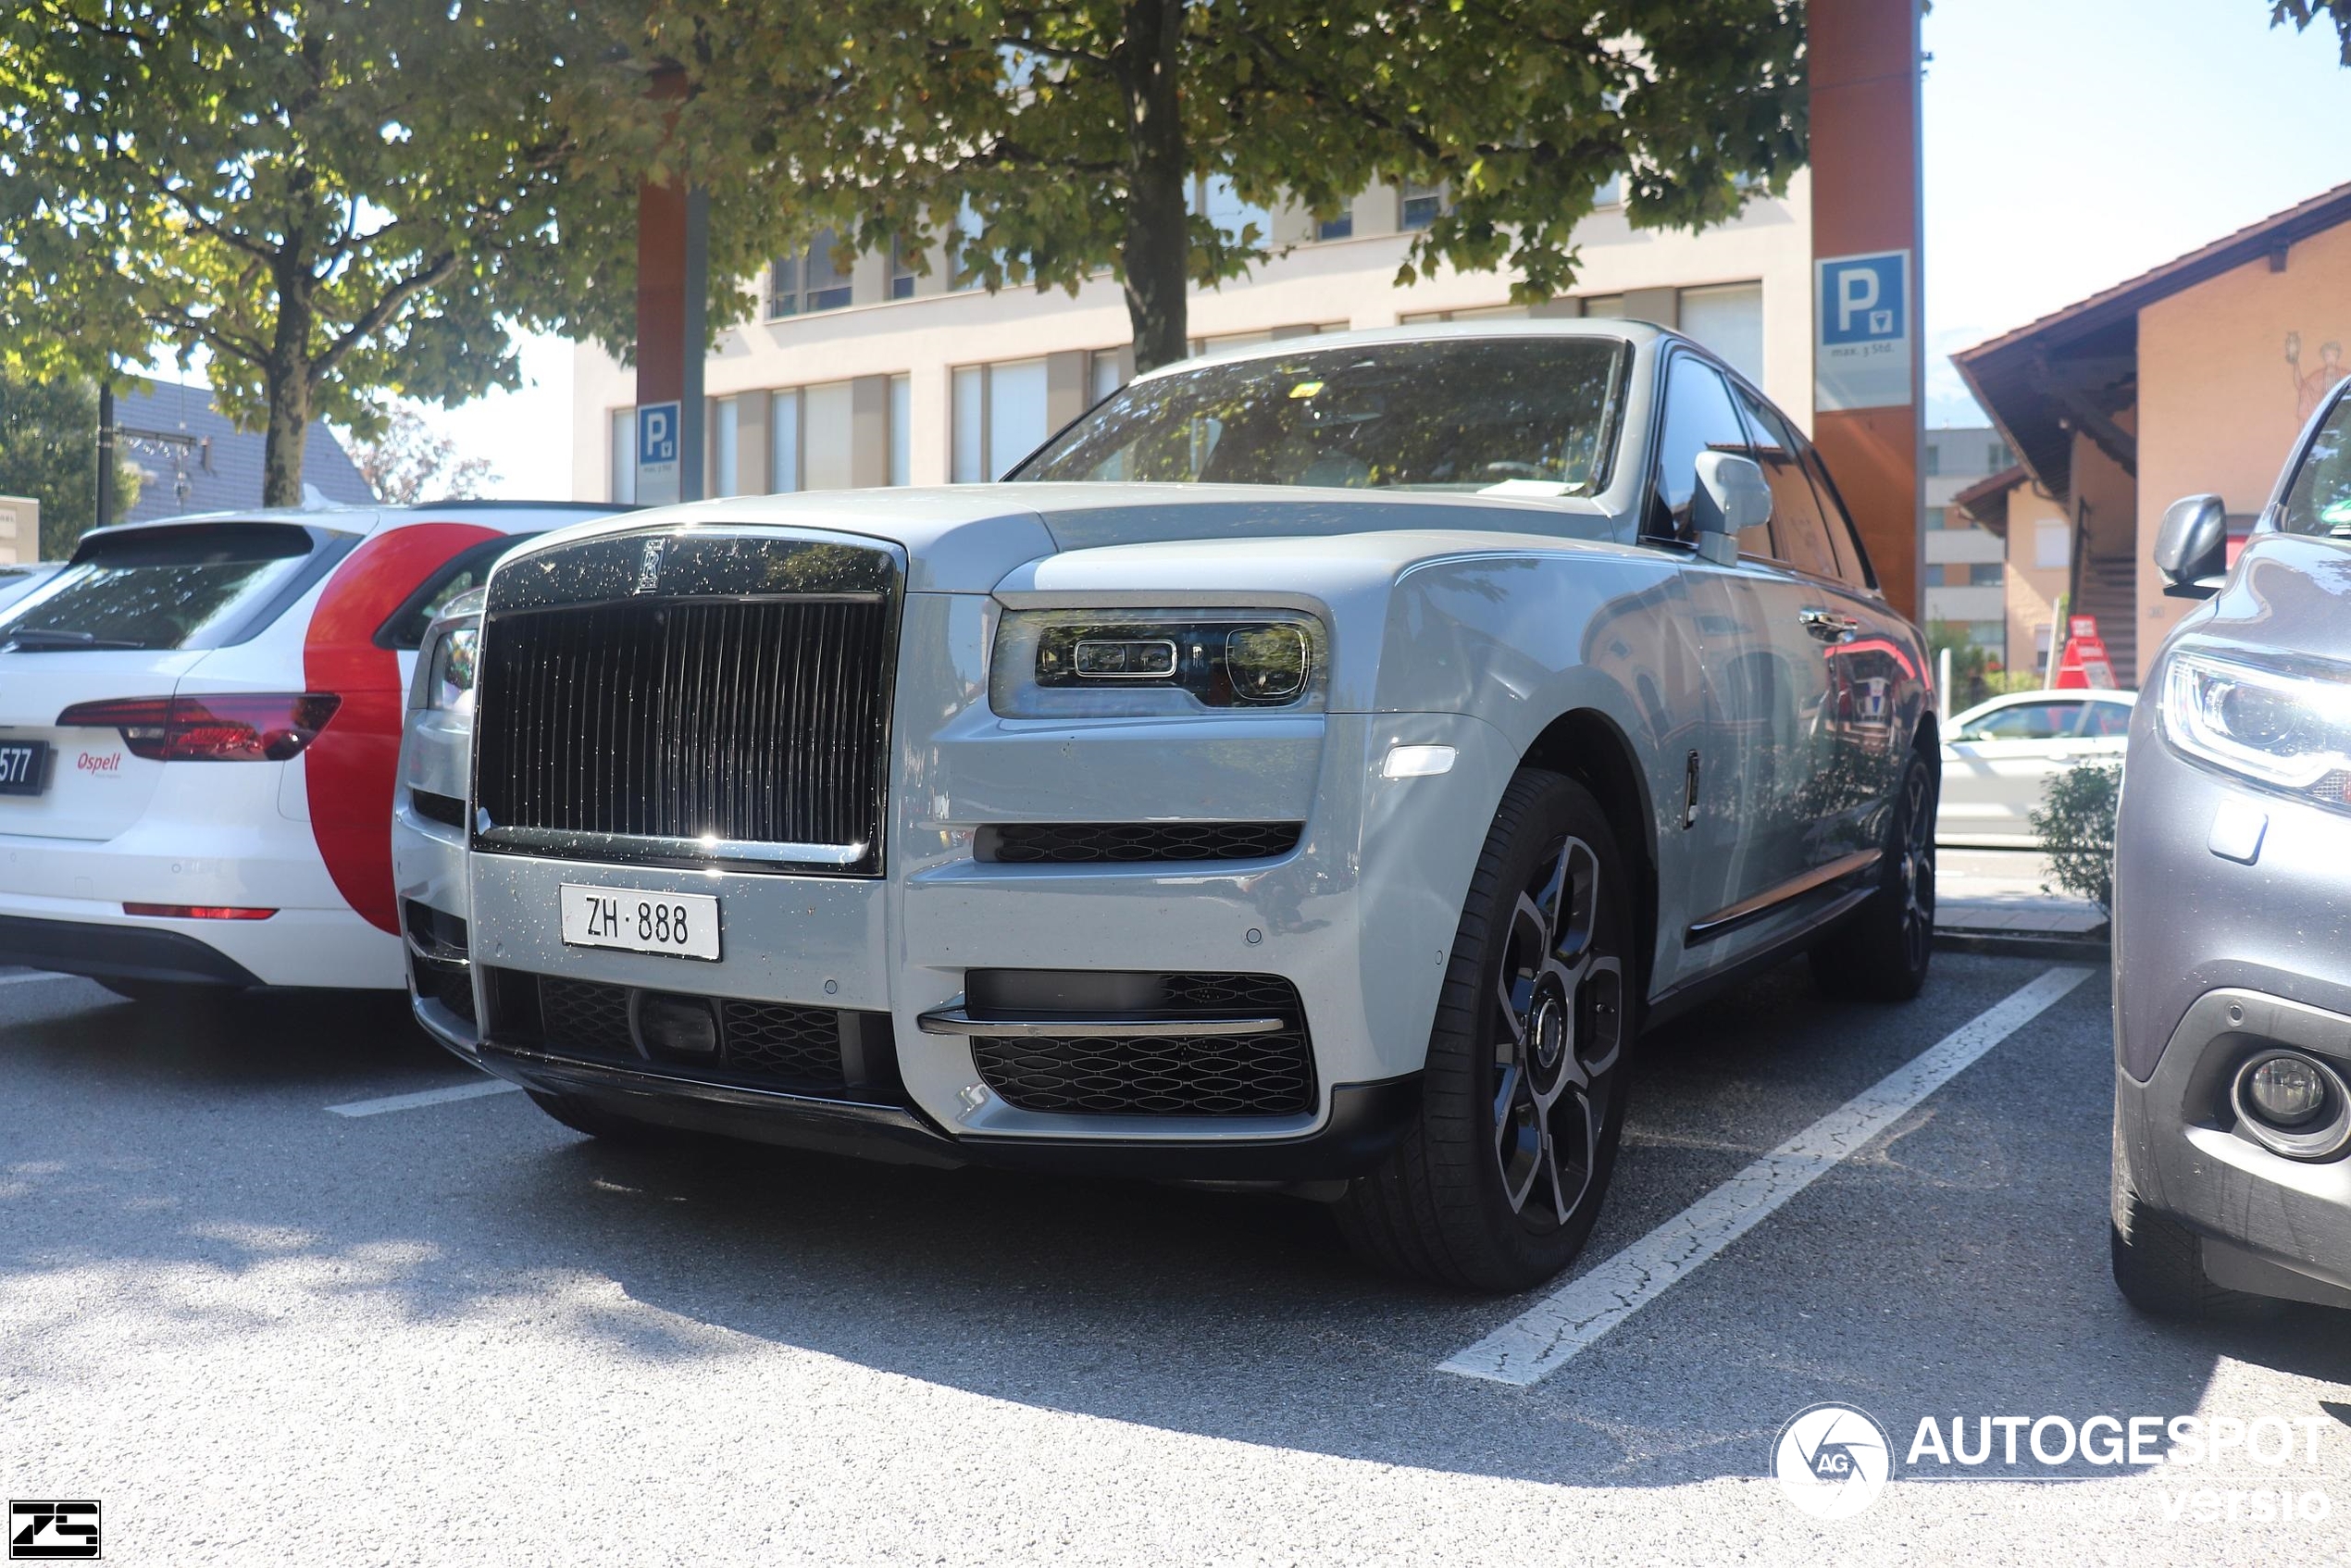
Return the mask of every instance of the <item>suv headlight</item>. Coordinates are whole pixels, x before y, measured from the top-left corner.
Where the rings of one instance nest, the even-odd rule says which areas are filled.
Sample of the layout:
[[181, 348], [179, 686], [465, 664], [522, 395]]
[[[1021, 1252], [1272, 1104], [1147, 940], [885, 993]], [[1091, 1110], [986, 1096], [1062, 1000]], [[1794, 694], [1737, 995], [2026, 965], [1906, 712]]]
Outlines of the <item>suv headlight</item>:
[[2181, 650], [2170, 656], [2158, 711], [2166, 739], [2180, 752], [2255, 782], [2343, 810], [2351, 802], [2351, 671], [2330, 678], [2218, 654]]
[[1256, 609], [1139, 610], [1119, 609], [1006, 611], [998, 628], [990, 674], [990, 703], [997, 715], [1009, 717], [1162, 716], [1243, 710], [1320, 711], [1328, 675], [1325, 631], [1318, 618], [1298, 611]]
[[428, 666], [424, 691], [424, 706], [433, 709], [454, 709], [470, 703], [474, 686], [479, 631], [476, 627], [457, 627], [447, 631], [435, 641], [427, 653]]

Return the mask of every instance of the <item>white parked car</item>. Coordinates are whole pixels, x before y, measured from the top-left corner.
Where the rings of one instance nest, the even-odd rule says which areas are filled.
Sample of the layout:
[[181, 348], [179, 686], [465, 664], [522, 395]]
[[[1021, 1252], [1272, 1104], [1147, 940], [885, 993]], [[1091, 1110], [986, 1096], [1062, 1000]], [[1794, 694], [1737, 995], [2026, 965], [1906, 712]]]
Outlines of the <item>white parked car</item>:
[[1956, 847], [2032, 848], [2038, 843], [2029, 820], [2052, 781], [2078, 765], [2121, 763], [2136, 691], [2105, 690], [2046, 690], [2000, 696], [1954, 716], [1943, 748], [1942, 796], [1937, 819], [1937, 842]]
[[482, 580], [491, 561], [518, 538], [612, 511], [610, 507], [461, 501], [421, 507], [255, 511], [116, 527], [86, 535], [64, 567], [0, 613], [0, 962], [84, 975], [134, 999], [263, 985], [398, 989], [404, 981], [388, 847], [396, 750], [415, 649], [441, 603]]

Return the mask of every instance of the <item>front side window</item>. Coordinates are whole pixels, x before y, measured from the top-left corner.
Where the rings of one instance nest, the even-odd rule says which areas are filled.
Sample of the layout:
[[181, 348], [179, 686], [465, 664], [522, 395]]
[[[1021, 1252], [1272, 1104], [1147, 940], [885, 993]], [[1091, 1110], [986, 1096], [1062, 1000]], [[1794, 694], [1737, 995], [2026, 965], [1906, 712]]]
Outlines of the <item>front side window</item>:
[[[1709, 451], [1751, 456], [1746, 433], [1722, 375], [1704, 361], [1681, 354], [1670, 365], [1653, 498], [1644, 531], [1653, 536], [1694, 543], [1698, 536], [1691, 510], [1697, 489], [1696, 459]], [[1742, 553], [1770, 557], [1773, 553], [1767, 528], [1747, 530], [1739, 541]]]
[[131, 649], [158, 651], [217, 646], [258, 628], [244, 624], [299, 573], [319, 546], [308, 529], [292, 524], [231, 522], [130, 530], [86, 536], [68, 565], [34, 594], [0, 615], [0, 645], [18, 651], [61, 649]]
[[2282, 531], [2351, 540], [2351, 398], [2339, 398], [2304, 456], [2290, 485], [2279, 522]]
[[1959, 735], [1962, 740], [2040, 740], [2074, 736], [2082, 723], [2084, 703], [2075, 702], [2025, 703], [2004, 708], [1967, 725]]
[[[1290, 352], [1208, 365], [1145, 379], [1122, 389], [1008, 477], [1023, 480], [1176, 482], [1476, 492], [1512, 480], [1547, 486], [1553, 494], [1590, 494], [1605, 483], [1627, 354], [1622, 344], [1600, 339], [1454, 340]], [[958, 442], [963, 441], [962, 387], [958, 384]]]
[[1827, 529], [1809, 479], [1802, 467], [1798, 440], [1779, 412], [1742, 386], [1735, 392], [1755, 431], [1754, 457], [1762, 468], [1773, 498], [1773, 531], [1779, 544], [1778, 559], [1812, 575], [1832, 578], [1838, 576]]

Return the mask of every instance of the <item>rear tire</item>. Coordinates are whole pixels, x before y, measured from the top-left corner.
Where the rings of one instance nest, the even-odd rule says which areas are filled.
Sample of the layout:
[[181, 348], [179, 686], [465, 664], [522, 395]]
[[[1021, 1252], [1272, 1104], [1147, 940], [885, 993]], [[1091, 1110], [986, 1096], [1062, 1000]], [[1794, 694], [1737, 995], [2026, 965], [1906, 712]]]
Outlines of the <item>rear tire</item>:
[[2267, 1299], [2213, 1285], [2201, 1264], [2202, 1238], [2178, 1222], [2147, 1207], [2135, 1193], [2124, 1194], [2121, 1207], [2124, 1223], [2110, 1224], [2110, 1266], [2118, 1288], [2133, 1307], [2150, 1316], [2188, 1321], [2244, 1318], [2259, 1314], [2270, 1307]]
[[1462, 915], [1434, 1020], [1419, 1114], [1378, 1169], [1352, 1181], [1335, 1210], [1342, 1232], [1359, 1253], [1380, 1267], [1453, 1287], [1496, 1292], [1523, 1290], [1549, 1279], [1574, 1260], [1591, 1232], [1611, 1179], [1623, 1119], [1625, 1063], [1637, 1014], [1628, 862], [1600, 805], [1582, 785], [1548, 772], [1522, 768], [1508, 787], [1480, 856]]
[[1817, 986], [1831, 996], [1892, 1002], [1910, 1001], [1922, 989], [1933, 951], [1935, 886], [1935, 808], [1939, 784], [1934, 765], [1925, 754], [1913, 752], [1905, 765], [1880, 865], [1879, 886], [1871, 900], [1813, 949], [1809, 957]]

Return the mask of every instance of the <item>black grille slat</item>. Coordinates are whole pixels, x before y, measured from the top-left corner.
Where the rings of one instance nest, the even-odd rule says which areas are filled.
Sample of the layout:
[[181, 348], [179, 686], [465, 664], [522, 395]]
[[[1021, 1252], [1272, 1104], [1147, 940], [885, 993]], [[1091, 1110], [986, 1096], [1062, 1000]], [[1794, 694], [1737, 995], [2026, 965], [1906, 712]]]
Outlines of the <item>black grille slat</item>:
[[1047, 1114], [1213, 1117], [1299, 1115], [1314, 1109], [1316, 1088], [1312, 1050], [1296, 987], [1281, 977], [1220, 974], [1160, 976], [1164, 1005], [1151, 1016], [1281, 1016], [1287, 1026], [1278, 1032], [1243, 1036], [974, 1036], [971, 1042], [974, 1063], [988, 1088], [1016, 1109]]
[[627, 987], [541, 977], [538, 984], [541, 1024], [547, 1041], [567, 1054], [632, 1060], [637, 1056], [628, 1017], [628, 994]]
[[498, 616], [485, 643], [479, 775], [482, 806], [497, 828], [649, 839], [718, 839], [759, 844], [867, 845], [866, 872], [877, 865], [891, 610], [883, 598], [710, 601], [650, 596]]
[[996, 864], [1137, 864], [1265, 859], [1287, 854], [1298, 846], [1303, 824], [1270, 822], [1191, 822], [1178, 823], [1010, 824], [981, 828], [976, 847], [976, 859]]
[[831, 1010], [737, 1000], [722, 1001], [722, 1059], [732, 1075], [815, 1089], [838, 1090], [845, 1087], [839, 1013]]

